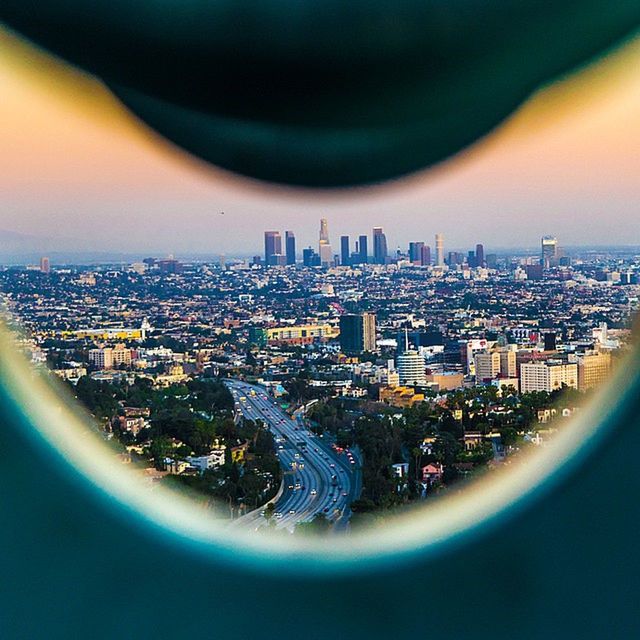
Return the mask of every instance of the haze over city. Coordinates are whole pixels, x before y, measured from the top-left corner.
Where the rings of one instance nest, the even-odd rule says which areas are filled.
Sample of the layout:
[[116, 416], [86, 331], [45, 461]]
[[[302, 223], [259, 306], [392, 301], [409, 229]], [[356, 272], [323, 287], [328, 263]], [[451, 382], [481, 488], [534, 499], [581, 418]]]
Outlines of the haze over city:
[[[335, 243], [340, 234], [370, 233], [372, 226], [384, 226], [392, 248], [442, 232], [451, 248], [469, 246], [480, 238], [491, 248], [528, 246], [524, 238], [536, 238], [551, 232], [573, 245], [628, 244], [640, 236], [638, 167], [640, 163], [640, 71], [630, 63], [634, 53], [609, 60], [606, 75], [600, 67], [533, 100], [499, 132], [464, 155], [429, 172], [383, 187], [341, 192], [313, 192], [270, 188], [205, 167], [178, 153], [135, 124], [99, 84], [69, 72], [45, 67], [47, 74], [24, 68], [25, 52], [17, 63], [6, 55], [0, 63], [0, 78], [3, 88], [0, 175], [0, 231], [0, 252], [13, 251], [16, 243], [6, 238], [16, 233], [34, 237], [17, 241], [25, 248], [36, 243], [38, 251], [94, 251], [160, 253], [251, 254], [261, 250], [261, 229], [295, 229], [300, 247], [316, 243], [318, 218], [327, 218]], [[7, 51], [16, 44], [5, 41]]]

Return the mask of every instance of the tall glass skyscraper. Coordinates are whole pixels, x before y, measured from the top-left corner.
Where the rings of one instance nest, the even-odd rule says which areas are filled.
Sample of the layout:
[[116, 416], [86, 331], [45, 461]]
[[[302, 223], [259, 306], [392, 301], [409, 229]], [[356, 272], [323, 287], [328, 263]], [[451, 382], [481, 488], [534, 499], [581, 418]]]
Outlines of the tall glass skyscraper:
[[276, 231], [265, 231], [264, 235], [265, 251], [265, 265], [270, 266], [277, 265], [279, 262], [279, 258], [282, 254], [282, 238], [280, 232]]
[[373, 227], [373, 241], [374, 259], [374, 263], [379, 264], [385, 264], [387, 259], [388, 254], [386, 237], [383, 231], [382, 227]]
[[287, 265], [295, 265], [296, 261], [296, 250], [295, 235], [293, 231], [286, 231], [285, 234], [286, 256], [286, 261]]

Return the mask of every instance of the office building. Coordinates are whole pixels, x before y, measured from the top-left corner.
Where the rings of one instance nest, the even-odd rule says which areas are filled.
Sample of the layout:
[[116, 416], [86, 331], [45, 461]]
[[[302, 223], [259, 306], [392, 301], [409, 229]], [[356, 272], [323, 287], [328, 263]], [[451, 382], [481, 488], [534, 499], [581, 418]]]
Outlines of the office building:
[[501, 373], [501, 361], [500, 354], [496, 351], [489, 352], [485, 351], [476, 353], [474, 357], [475, 363], [475, 377], [477, 382], [481, 382], [494, 379]]
[[517, 358], [515, 349], [503, 348], [499, 350], [500, 364], [500, 377], [511, 379], [517, 377]]
[[286, 231], [285, 234], [286, 258], [286, 265], [296, 265], [296, 248], [295, 235], [293, 231]]
[[310, 247], [303, 250], [303, 265], [307, 267], [311, 267], [320, 266], [320, 256]]
[[541, 240], [541, 263], [544, 268], [554, 267], [558, 265], [558, 253], [557, 238], [552, 236], [544, 236]]
[[114, 347], [99, 348], [89, 350], [88, 359], [90, 365], [97, 369], [103, 370], [107, 370], [122, 366], [130, 366], [132, 361], [132, 354], [131, 349], [127, 348], [124, 344], [119, 344]]
[[477, 267], [485, 267], [485, 257], [484, 248], [482, 244], [477, 244], [475, 253], [476, 263]]
[[172, 257], [168, 257], [167, 259], [161, 260], [156, 263], [160, 273], [169, 275], [170, 274], [178, 274], [182, 272], [183, 268], [182, 263]]
[[318, 252], [321, 266], [326, 267], [331, 266], [333, 262], [333, 252], [330, 244], [328, 230], [328, 224], [327, 219], [320, 219], [319, 248]]
[[538, 281], [543, 279], [543, 264], [532, 264], [530, 265], [525, 265], [525, 271], [527, 279], [533, 281]]
[[50, 272], [50, 259], [47, 257], [42, 257], [40, 260], [40, 272], [44, 274], [49, 274]]
[[340, 317], [340, 342], [341, 350], [346, 354], [357, 354], [363, 352], [375, 352], [377, 348], [376, 341], [376, 316], [372, 313], [364, 313], [362, 314], [345, 314]]
[[423, 245], [421, 249], [421, 266], [427, 266], [431, 264], [431, 250], [429, 245]]
[[409, 242], [409, 259], [413, 264], [422, 265], [422, 250], [424, 247], [424, 242]]
[[526, 393], [540, 391], [545, 391], [549, 393], [559, 390], [564, 386], [578, 389], [578, 367], [576, 363], [565, 363], [561, 361], [549, 360], [540, 362], [534, 362], [522, 363], [520, 366], [520, 389], [521, 393]]
[[544, 351], [556, 351], [557, 348], [556, 333], [552, 331], [550, 332], [545, 332], [543, 335], [543, 339]]
[[382, 227], [373, 227], [373, 240], [374, 262], [376, 264], [386, 264], [388, 253], [386, 236], [383, 232]]
[[444, 258], [444, 239], [442, 234], [436, 234], [435, 239], [435, 262], [436, 266], [444, 266], [445, 263]]
[[341, 252], [340, 257], [340, 261], [342, 265], [347, 266], [351, 264], [350, 250], [349, 235], [343, 235], [340, 240]]
[[299, 325], [267, 328], [263, 330], [266, 335], [266, 342], [270, 345], [276, 345], [280, 344], [295, 345], [309, 344], [318, 341], [325, 341], [337, 338], [340, 332], [336, 326], [327, 324], [306, 324], [304, 325]]
[[426, 375], [424, 358], [416, 351], [412, 349], [406, 349], [397, 359], [397, 368], [401, 385], [420, 386], [426, 385]]
[[577, 369], [578, 373], [578, 390], [585, 391], [596, 387], [607, 380], [611, 372], [611, 354], [607, 352], [592, 352], [578, 357]]
[[368, 239], [366, 235], [360, 235], [358, 242], [359, 264], [368, 264]]
[[273, 266], [278, 264], [279, 260], [278, 256], [282, 255], [282, 238], [280, 232], [276, 231], [265, 231], [264, 235], [265, 257], [265, 266]]

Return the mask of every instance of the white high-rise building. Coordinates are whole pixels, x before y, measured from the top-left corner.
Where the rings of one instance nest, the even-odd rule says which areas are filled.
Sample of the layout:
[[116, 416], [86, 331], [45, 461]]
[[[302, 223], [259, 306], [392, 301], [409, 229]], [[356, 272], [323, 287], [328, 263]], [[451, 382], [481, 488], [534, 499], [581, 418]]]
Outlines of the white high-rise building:
[[405, 349], [403, 353], [399, 355], [397, 360], [398, 364], [397, 368], [399, 377], [400, 385], [422, 386], [426, 385], [425, 361], [423, 356], [418, 352], [409, 348], [408, 337], [408, 333], [405, 328]]
[[327, 219], [320, 219], [319, 246], [319, 251], [320, 261], [322, 266], [330, 266], [333, 262], [333, 254], [329, 239]]
[[424, 358], [416, 351], [410, 349], [398, 356], [398, 374], [401, 385], [413, 385], [422, 386], [426, 384], [425, 363]]
[[436, 266], [442, 266], [445, 264], [444, 257], [444, 240], [442, 234], [435, 234], [435, 262]]
[[578, 389], [578, 365], [575, 363], [566, 363], [554, 361], [539, 362], [523, 363], [520, 367], [520, 392], [525, 393], [539, 391], [553, 392], [560, 389], [565, 386]]

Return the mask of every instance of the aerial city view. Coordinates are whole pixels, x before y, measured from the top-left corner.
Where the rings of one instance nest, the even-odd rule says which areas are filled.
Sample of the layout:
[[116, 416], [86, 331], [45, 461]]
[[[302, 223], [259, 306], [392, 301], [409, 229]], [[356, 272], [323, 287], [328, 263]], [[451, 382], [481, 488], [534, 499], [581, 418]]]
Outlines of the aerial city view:
[[327, 220], [320, 220], [317, 246], [299, 249], [294, 231], [263, 231], [264, 251], [256, 256], [193, 260], [154, 256], [130, 262], [59, 263], [43, 256], [38, 264], [8, 264], [0, 268], [0, 290], [10, 319], [22, 328], [21, 347], [36, 366], [60, 379], [95, 419], [93, 425], [123, 465], [138, 466], [150, 487], [162, 484], [190, 493], [213, 518], [229, 520], [230, 526], [294, 534], [344, 532], [381, 523], [403, 506], [424, 504], [481, 475], [518, 462], [519, 454], [545, 446], [607, 377], [628, 346], [631, 320], [640, 292], [640, 254], [631, 248], [562, 246], [554, 235], [527, 239], [531, 249], [487, 251], [481, 240], [469, 250], [450, 250], [442, 233], [391, 252], [383, 227], [353, 238], [342, 234], [334, 245]]

